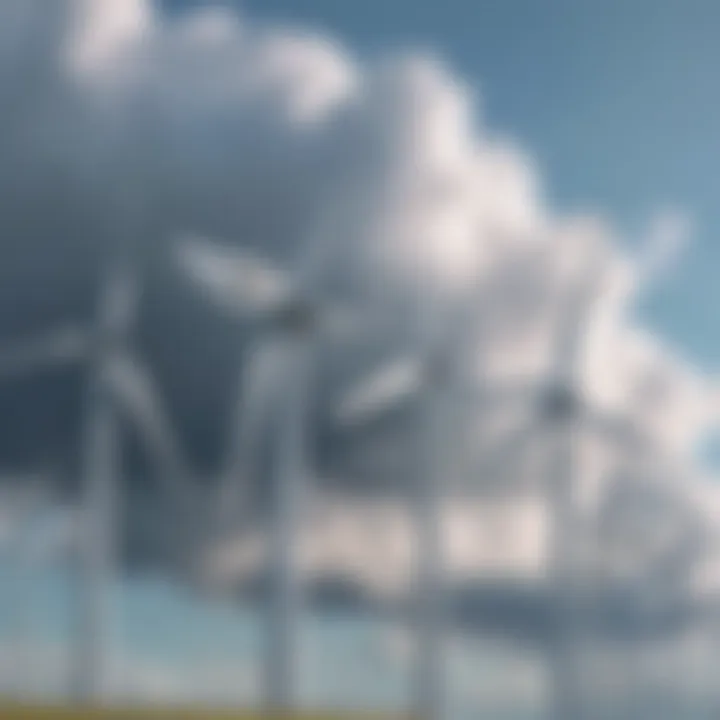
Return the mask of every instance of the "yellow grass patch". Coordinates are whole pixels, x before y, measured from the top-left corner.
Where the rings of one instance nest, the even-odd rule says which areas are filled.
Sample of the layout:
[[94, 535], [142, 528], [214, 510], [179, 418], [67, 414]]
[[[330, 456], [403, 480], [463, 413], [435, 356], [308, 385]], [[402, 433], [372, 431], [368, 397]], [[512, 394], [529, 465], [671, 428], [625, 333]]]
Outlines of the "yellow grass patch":
[[141, 720], [145, 718], [149, 720], [287, 720], [400, 720], [399, 716], [390, 716], [371, 713], [332, 711], [280, 713], [207, 708], [144, 706], [96, 708], [69, 706], [37, 706], [2, 703], [0, 707], [0, 719], [5, 720]]

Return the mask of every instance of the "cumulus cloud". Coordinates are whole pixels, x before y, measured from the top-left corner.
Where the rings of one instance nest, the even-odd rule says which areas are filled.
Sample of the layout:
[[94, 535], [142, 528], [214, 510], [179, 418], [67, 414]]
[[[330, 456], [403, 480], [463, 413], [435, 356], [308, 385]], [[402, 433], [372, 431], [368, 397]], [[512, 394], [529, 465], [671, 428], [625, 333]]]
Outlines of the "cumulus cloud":
[[[352, 579], [377, 599], [398, 600], [412, 583], [412, 573], [417, 557], [414, 551], [412, 512], [407, 503], [382, 497], [349, 499], [347, 495], [327, 493], [317, 499], [300, 531], [296, 546], [298, 561], [306, 578], [327, 577]], [[445, 503], [443, 526], [447, 577], [452, 584], [458, 585], [468, 578], [480, 576], [527, 581], [540, 578], [544, 571], [546, 509], [537, 498], [505, 498], [491, 500], [450, 500]], [[208, 580], [222, 583], [225, 578], [246, 579], [263, 570], [265, 558], [262, 532], [247, 537], [240, 537], [236, 544], [223, 547], [212, 559]]]
[[[0, 169], [0, 232], [4, 238], [1, 299], [3, 336], [90, 308], [99, 263], [115, 244], [132, 242], [147, 263], [149, 336], [188, 416], [224, 415], [225, 409], [201, 404], [213, 382], [230, 381], [198, 347], [221, 347], [200, 321], [193, 324], [192, 294], [169, 276], [166, 242], [179, 232], [206, 234], [240, 244], [285, 266], [292, 264], [307, 244], [327, 235], [334, 243], [330, 287], [379, 308], [397, 323], [392, 338], [380, 338], [369, 354], [374, 361], [398, 349], [411, 333], [419, 300], [429, 298], [445, 309], [482, 289], [469, 338], [479, 338], [469, 353], [482, 375], [517, 377], [553, 369], [554, 333], [567, 312], [567, 292], [592, 260], [599, 302], [582, 326], [589, 345], [582, 362], [582, 385], [593, 399], [622, 412], [692, 466], [695, 442], [717, 418], [710, 381], [657, 339], [627, 320], [627, 305], [648, 271], [669, 266], [690, 227], [680, 214], [659, 215], [650, 231], [656, 253], [644, 264], [622, 251], [622, 239], [607, 218], [585, 215], [559, 216], [544, 200], [541, 176], [529, 154], [484, 126], [476, 94], [437, 57], [408, 53], [361, 62], [332, 38], [300, 28], [261, 26], [226, 9], [204, 9], [169, 20], [145, 0], [61, 0], [48, 13], [46, 3], [10, 0], [0, 7], [0, 98], [14, 110], [0, 120], [6, 161]], [[330, 396], [369, 365], [368, 357], [339, 352], [323, 393]], [[448, 511], [460, 567], [477, 572], [475, 540], [463, 539], [463, 522]], [[380, 566], [349, 539], [344, 563], [354, 557], [360, 573]], [[597, 444], [589, 472], [613, 463], [605, 444]], [[495, 419], [478, 409], [477, 424], [467, 423], [471, 432], [489, 432]], [[400, 454], [408, 455], [408, 442], [388, 431]], [[353, 524], [343, 515], [336, 539]], [[537, 473], [537, 464], [526, 459], [524, 473]], [[224, 367], [231, 369], [237, 361], [230, 351]], [[533, 524], [522, 519], [520, 537]], [[397, 535], [407, 536], [397, 515]]]

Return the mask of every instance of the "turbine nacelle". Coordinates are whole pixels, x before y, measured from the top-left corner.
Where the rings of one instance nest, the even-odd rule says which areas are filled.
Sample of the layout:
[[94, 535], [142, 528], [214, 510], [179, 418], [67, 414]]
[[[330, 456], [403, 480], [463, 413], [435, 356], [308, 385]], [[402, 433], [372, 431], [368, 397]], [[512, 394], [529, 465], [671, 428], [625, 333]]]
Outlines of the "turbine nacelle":
[[316, 305], [308, 299], [300, 297], [290, 299], [284, 302], [277, 308], [271, 311], [269, 317], [270, 325], [284, 333], [294, 336], [308, 336], [319, 326], [320, 314]]
[[541, 418], [553, 423], [566, 423], [571, 422], [579, 416], [582, 411], [582, 400], [576, 389], [569, 384], [557, 382], [551, 385], [542, 393], [539, 410]]
[[381, 330], [381, 324], [374, 319], [368, 324], [367, 314], [318, 292], [318, 287], [322, 287], [326, 267], [317, 254], [310, 253], [314, 262], [309, 264], [301, 261], [296, 269], [278, 268], [267, 260], [239, 247], [207, 239], [190, 237], [180, 239], [175, 250], [177, 265], [182, 273], [206, 298], [210, 304], [235, 320], [248, 324], [261, 335], [270, 334], [304, 337], [318, 334], [347, 339], [350, 334], [365, 334]]

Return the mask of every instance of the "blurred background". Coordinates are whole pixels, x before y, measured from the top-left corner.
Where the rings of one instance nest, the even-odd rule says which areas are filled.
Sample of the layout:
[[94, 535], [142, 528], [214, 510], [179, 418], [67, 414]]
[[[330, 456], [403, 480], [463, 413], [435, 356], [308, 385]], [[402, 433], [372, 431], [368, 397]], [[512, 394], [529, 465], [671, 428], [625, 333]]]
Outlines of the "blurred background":
[[290, 1], [0, 0], [0, 698], [24, 702], [189, 705], [415, 712], [423, 718], [711, 718], [720, 710], [716, 670], [720, 656], [720, 484], [717, 302], [717, 113], [715, 9], [699, 2], [528, 2]]

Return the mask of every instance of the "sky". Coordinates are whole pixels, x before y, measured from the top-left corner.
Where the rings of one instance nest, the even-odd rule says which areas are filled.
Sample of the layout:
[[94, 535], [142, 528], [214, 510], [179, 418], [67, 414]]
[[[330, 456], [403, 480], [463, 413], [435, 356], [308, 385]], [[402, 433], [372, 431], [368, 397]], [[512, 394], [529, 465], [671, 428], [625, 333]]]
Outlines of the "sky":
[[[473, 320], [486, 333], [481, 344], [469, 331], [466, 348], [452, 352], [476, 372], [532, 373], [545, 368], [553, 350], [553, 326], [573, 310], [560, 293], [590, 263], [600, 308], [586, 328], [595, 344], [584, 360], [582, 387], [656, 434], [667, 447], [691, 454], [716, 419], [711, 302], [697, 301], [716, 286], [705, 277], [714, 269], [708, 173], [683, 171], [681, 160], [701, 154], [695, 146], [712, 147], [711, 139], [685, 129], [679, 117], [708, 118], [711, 94], [694, 88], [710, 77], [698, 67], [709, 48], [699, 16], [642, 15], [607, 3], [600, 18], [590, 6], [557, 3], [535, 17], [495, 5], [428, 7], [327, 5], [178, 7], [165, 16], [147, 0], [102, 3], [63, 0], [52, 14], [18, 0], [4, 7], [0, 91], [14, 109], [2, 122], [1, 231], [0, 333], [5, 341], [62, 320], [90, 317], [98, 291], [98, 271], [116, 242], [132, 244], [144, 273], [138, 309], [137, 353], [179, 427], [181, 443], [209, 475], [221, 464], [231, 393], [248, 332], [231, 330], [231, 320], [196, 293], [172, 253], [178, 234], [196, 233], [227, 239], [286, 267], [308, 240], [337, 245], [331, 288], [314, 278], [310, 291], [379, 306], [390, 327], [362, 349], [329, 348], [317, 392], [317, 437], [333, 420], [330, 410], [352, 382], [380, 358], [416, 341], [418, 300], [442, 314], [463, 297], [479, 266], [485, 273]], [[43, 455], [40, 463], [78, 463], [82, 371], [61, 375], [2, 384], [1, 458], [10, 465]], [[674, 215], [692, 231], [686, 252], [650, 288], [649, 327], [627, 322], [625, 308], [648, 269], [625, 252], [644, 243], [650, 220]], [[341, 464], [331, 469], [341, 484], [349, 470]], [[487, 420], [481, 407], [469, 435]], [[222, 258], [206, 275], [232, 265]]]
[[[0, 102], [12, 98], [16, 112], [0, 115], [0, 253], [0, 332], [3, 342], [61, 319], [91, 316], [101, 264], [119, 241], [134, 244], [146, 275], [134, 347], [142, 370], [151, 372], [197, 470], [201, 488], [210, 498], [222, 462], [237, 373], [249, 336], [194, 289], [170, 254], [178, 232], [226, 237], [286, 266], [302, 240], [332, 235], [349, 259], [337, 272], [352, 298], [372, 296], [390, 323], [388, 332], [363, 348], [332, 348], [321, 358], [312, 449], [322, 481], [345, 492], [353, 481], [377, 491], [384, 510], [350, 534], [353, 507], [345, 502], [310, 539], [320, 548], [338, 551], [327, 563], [353, 561], [371, 576], [380, 564], [362, 536], [384, 519], [396, 543], [382, 539], [381, 552], [407, 572], [406, 533], [385, 493], [408, 490], [418, 465], [378, 470], [390, 451], [405, 461], [416, 460], [415, 426], [406, 414], [384, 426], [386, 448], [340, 442], [339, 462], [324, 465], [323, 431], [333, 422], [330, 410], [357, 373], [418, 339], [416, 302], [431, 299], [443, 311], [464, 295], [478, 260], [487, 273], [476, 319], [488, 335], [457, 350], [473, 379], [488, 368], [507, 378], [542, 368], [555, 348], [551, 329], [574, 309], [565, 299], [580, 276], [603, 295], [582, 387], [651, 434], [658, 447], [678, 452], [684, 463], [670, 492], [635, 468], [604, 474], [621, 453], [601, 442], [591, 443], [589, 469], [637, 493], [640, 508], [652, 508], [638, 543], [639, 564], [652, 564], [654, 531], [679, 553], [708, 550], [704, 537], [694, 545], [698, 517], [718, 524], [720, 506], [694, 456], [698, 437], [718, 423], [717, 388], [712, 384], [720, 357], [720, 337], [714, 327], [720, 212], [714, 205], [717, 110], [713, 71], [720, 59], [711, 32], [718, 9], [708, 3], [530, 2], [436, 3], [249, 0], [237, 12], [188, 16], [185, 24], [151, 13], [146, 0], [61, 0], [49, 14], [43, 0], [13, 0], [0, 6]], [[84, 371], [3, 386], [0, 392], [0, 460], [15, 469], [34, 457], [55, 470], [56, 453], [72, 456], [62, 471], [77, 487]], [[643, 305], [644, 324], [626, 322], [625, 304], [645, 269], [620, 251], [641, 246], [655, 217], [686, 219], [691, 241]], [[484, 524], [447, 512], [460, 584], [487, 566], [473, 532]], [[150, 527], [148, 547], [171, 525], [142, 490], [128, 499], [124, 514]], [[514, 480], [508, 495], [537, 491], [538, 465], [533, 452], [517, 451], [502, 478]], [[480, 441], [507, 418], [480, 405], [461, 428], [480, 455], [489, 448]], [[512, 540], [528, 540], [518, 552], [534, 573], [545, 568], [544, 544], [521, 516]], [[341, 232], [319, 232], [315, 220], [327, 206], [336, 207]], [[178, 20], [192, 4], [169, 0], [165, 8]], [[377, 464], [354, 473], [353, 452]], [[260, 493], [270, 487], [263, 470], [253, 475]], [[185, 609], [169, 615], [173, 628], [184, 624]], [[470, 457], [471, 480], [486, 479]], [[264, 519], [268, 504], [258, 503], [252, 518]], [[221, 253], [220, 275], [234, 266]], [[631, 505], [628, 528], [640, 525]], [[593, 262], [591, 278], [583, 274], [583, 261]], [[179, 601], [160, 592], [160, 606]], [[137, 475], [155, 483], [152, 467]], [[588, 207], [600, 217], [576, 217]]]
[[[53, 323], [89, 317], [97, 297], [99, 271], [118, 239], [133, 245], [143, 269], [136, 351], [180, 434], [179, 441], [208, 485], [223, 460], [232, 395], [248, 334], [191, 287], [190, 274], [171, 254], [178, 234], [196, 233], [226, 239], [285, 267], [308, 240], [337, 243], [332, 288], [313, 280], [311, 291], [381, 309], [389, 328], [362, 348], [329, 348], [317, 387], [314, 458], [334, 482], [350, 482], [347, 452], [333, 468], [319, 461], [341, 444], [322, 435], [334, 422], [331, 409], [354, 381], [378, 362], [416, 342], [418, 300], [444, 313], [466, 293], [478, 266], [483, 269], [482, 298], [472, 319], [486, 333], [481, 344], [471, 331], [465, 347], [452, 351], [475, 373], [537, 374], [553, 358], [553, 326], [573, 310], [560, 293], [590, 263], [600, 308], [586, 328], [594, 345], [583, 361], [582, 388], [657, 435], [664, 446], [692, 455], [716, 419], [711, 303], [697, 300], [717, 285], [704, 277], [714, 269], [708, 173], [682, 171], [682, 161], [713, 142], [682, 128], [678, 114], [701, 121], [711, 97], [683, 79], [703, 84], [702, 53], [711, 51], [699, 18], [687, 13], [680, 18], [605, 4], [600, 17], [591, 5], [557, 3], [531, 17], [507, 4], [428, 6], [330, 4], [167, 6], [165, 15], [147, 0], [102, 3], [64, 0], [52, 14], [17, 0], [4, 7], [0, 92], [15, 104], [3, 122], [0, 221], [3, 261], [0, 271], [0, 335], [7, 341]], [[26, 464], [29, 455], [76, 478], [82, 411], [82, 368], [2, 385], [0, 456], [8, 466]], [[690, 241], [672, 267], [650, 284], [646, 323], [628, 323], [624, 308], [649, 272], [628, 253], [676, 217], [690, 229]], [[408, 448], [411, 424], [401, 420], [385, 433], [390, 446]], [[469, 438], [489, 421], [478, 407], [466, 424]], [[205, 275], [232, 265], [222, 257]]]
[[[720, 331], [717, 327], [715, 308], [720, 302], [720, 285], [715, 280], [720, 257], [718, 192], [720, 94], [714, 70], [720, 62], [715, 28], [720, 20], [720, 8], [710, 0], [614, 0], [490, 1], [366, 0], [360, 3], [329, 0], [247, 0], [235, 4], [249, 16], [268, 22], [285, 22], [323, 28], [350, 45], [356, 54], [376, 57], [403, 46], [429, 48], [449, 60], [451, 66], [479, 92], [481, 113], [491, 126], [519, 141], [540, 166], [549, 200], [560, 208], [598, 208], [606, 211], [630, 239], [641, 236], [648, 216], [659, 207], [674, 207], [689, 215], [694, 225], [693, 241], [671, 275], [648, 299], [643, 312], [655, 328], [673, 338], [705, 368], [715, 369], [720, 361]], [[189, 0], [163, 0], [169, 9], [202, 4]]]
[[[654, 212], [666, 207], [684, 214], [692, 228], [690, 240], [667, 275], [642, 298], [636, 310], [646, 324], [678, 346], [695, 364], [714, 374], [720, 364], [720, 338], [715, 309], [720, 303], [720, 285], [715, 281], [720, 261], [720, 210], [718, 206], [720, 150], [717, 129], [720, 118], [720, 94], [713, 69], [720, 63], [720, 53], [714, 31], [720, 11], [711, 0], [634, 1], [558, 0], [541, 4], [526, 0], [503, 2], [461, 0], [439, 3], [422, 0], [369, 0], [361, 3], [326, 0], [226, 0], [228, 4], [259, 20], [323, 28], [350, 44], [356, 54], [377, 57], [404, 45], [437, 51], [479, 93], [482, 118], [495, 129], [512, 137], [540, 166], [549, 203], [563, 209], [593, 208], [608, 214], [629, 243], [640, 241]], [[203, 0], [161, 0], [170, 12], [204, 5]], [[720, 443], [713, 437], [704, 450], [707, 461], [720, 466]]]

